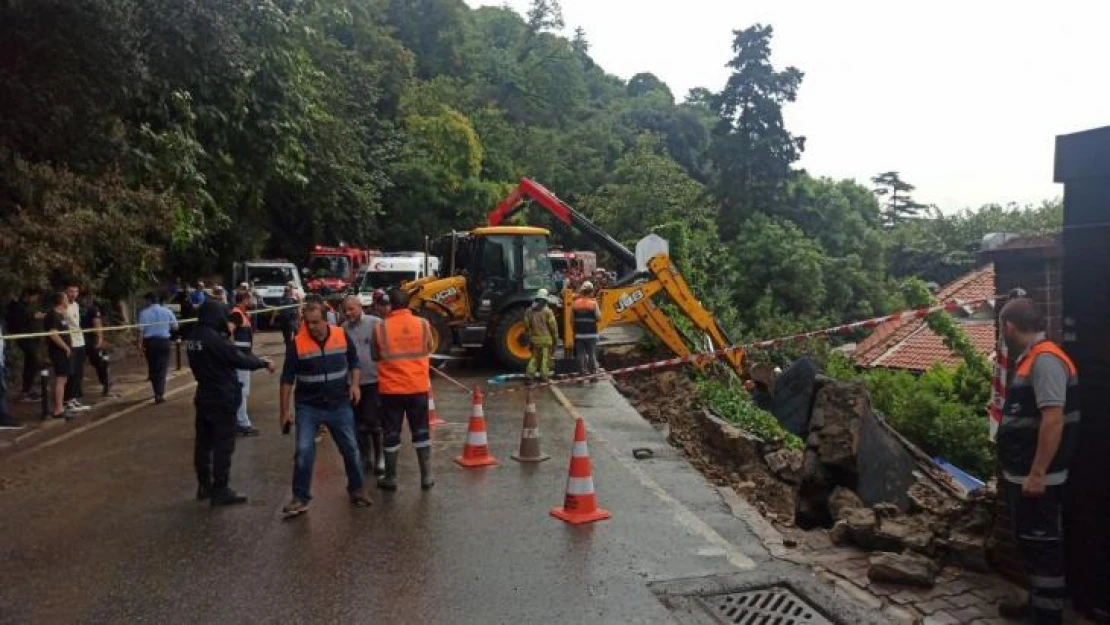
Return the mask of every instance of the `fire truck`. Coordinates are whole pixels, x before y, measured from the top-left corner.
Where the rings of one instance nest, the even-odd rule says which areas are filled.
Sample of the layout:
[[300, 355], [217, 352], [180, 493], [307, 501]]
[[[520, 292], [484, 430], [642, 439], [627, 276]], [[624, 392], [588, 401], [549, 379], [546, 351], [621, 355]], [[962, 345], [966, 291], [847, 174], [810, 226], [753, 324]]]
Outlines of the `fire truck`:
[[363, 249], [341, 244], [337, 247], [315, 245], [309, 254], [308, 266], [304, 268], [307, 288], [309, 292], [325, 294], [336, 294], [345, 292], [352, 286], [361, 269], [367, 266], [373, 258], [381, 255], [380, 250]]

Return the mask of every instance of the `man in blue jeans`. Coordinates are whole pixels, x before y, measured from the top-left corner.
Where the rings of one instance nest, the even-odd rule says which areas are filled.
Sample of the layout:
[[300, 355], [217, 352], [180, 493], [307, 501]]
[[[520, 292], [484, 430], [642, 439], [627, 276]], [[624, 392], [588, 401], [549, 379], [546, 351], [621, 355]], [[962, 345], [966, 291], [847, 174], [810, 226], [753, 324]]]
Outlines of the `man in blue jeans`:
[[296, 454], [293, 481], [293, 500], [282, 509], [287, 519], [307, 512], [311, 497], [310, 490], [316, 451], [316, 435], [321, 425], [327, 427], [343, 458], [348, 481], [347, 488], [350, 502], [357, 507], [367, 507], [372, 504], [363, 487], [363, 477], [356, 439], [354, 413], [351, 405], [359, 403], [361, 370], [355, 342], [344, 329], [328, 324], [322, 303], [310, 302], [303, 309], [303, 322], [291, 349], [287, 350], [281, 381], [280, 412], [283, 432], [287, 432], [294, 419], [293, 404], [296, 412]]

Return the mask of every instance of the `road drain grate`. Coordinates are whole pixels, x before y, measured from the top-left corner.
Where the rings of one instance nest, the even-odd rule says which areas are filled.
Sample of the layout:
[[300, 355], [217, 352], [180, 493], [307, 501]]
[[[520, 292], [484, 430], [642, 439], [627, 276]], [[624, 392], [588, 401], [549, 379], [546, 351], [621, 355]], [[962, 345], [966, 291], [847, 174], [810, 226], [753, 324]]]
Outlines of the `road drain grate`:
[[697, 599], [706, 608], [724, 622], [737, 625], [834, 625], [827, 619], [795, 593], [784, 587], [772, 587], [763, 589], [717, 595], [702, 596]]

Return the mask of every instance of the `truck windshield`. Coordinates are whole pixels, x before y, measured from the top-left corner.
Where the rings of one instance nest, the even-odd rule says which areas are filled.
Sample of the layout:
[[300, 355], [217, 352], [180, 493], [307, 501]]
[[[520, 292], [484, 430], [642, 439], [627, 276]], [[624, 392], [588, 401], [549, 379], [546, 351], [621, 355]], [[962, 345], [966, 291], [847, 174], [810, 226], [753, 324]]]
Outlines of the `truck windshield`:
[[343, 277], [347, 276], [350, 269], [350, 263], [348, 258], [343, 256], [315, 256], [310, 260], [309, 267], [309, 275], [313, 277]]
[[554, 290], [555, 282], [551, 261], [548, 255], [549, 249], [546, 237], [542, 236], [524, 236], [523, 241], [523, 262], [524, 268], [523, 277], [524, 287], [527, 291], [543, 288]]
[[374, 271], [366, 274], [361, 283], [359, 288], [359, 292], [370, 292], [376, 289], [384, 289], [396, 286], [400, 286], [403, 282], [417, 280], [417, 271]]
[[294, 280], [294, 274], [292, 269], [288, 267], [276, 267], [257, 266], [255, 267], [248, 267], [246, 271], [248, 282], [261, 286], [284, 286], [289, 282]]

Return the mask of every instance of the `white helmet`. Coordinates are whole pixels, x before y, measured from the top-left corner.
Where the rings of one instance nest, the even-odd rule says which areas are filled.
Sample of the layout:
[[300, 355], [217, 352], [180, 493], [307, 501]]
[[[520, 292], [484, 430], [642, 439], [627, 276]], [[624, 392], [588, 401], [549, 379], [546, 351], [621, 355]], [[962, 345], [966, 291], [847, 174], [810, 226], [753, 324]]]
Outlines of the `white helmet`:
[[547, 289], [541, 288], [536, 292], [535, 299], [540, 300], [545, 300], [549, 297], [549, 293]]
[[594, 287], [593, 283], [589, 281], [584, 281], [581, 286], [581, 290], [585, 292], [586, 291], [593, 291]]

